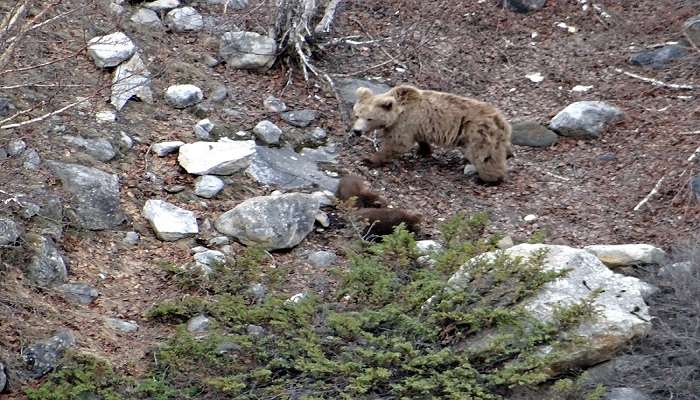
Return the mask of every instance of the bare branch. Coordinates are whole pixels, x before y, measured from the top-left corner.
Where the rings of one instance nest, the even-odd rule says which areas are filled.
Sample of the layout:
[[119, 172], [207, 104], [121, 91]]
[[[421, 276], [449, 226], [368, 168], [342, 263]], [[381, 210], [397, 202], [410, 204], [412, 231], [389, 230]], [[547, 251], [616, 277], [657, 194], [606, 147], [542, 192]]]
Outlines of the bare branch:
[[650, 192], [634, 207], [633, 211], [639, 211], [651, 198], [657, 194], [662, 184], [666, 177], [666, 174], [659, 179], [659, 180]]
[[682, 90], [694, 90], [698, 88], [692, 85], [686, 84], [671, 84], [658, 80], [651, 78], [646, 77], [629, 72], [619, 69], [615, 69], [616, 72], [624, 74], [624, 75], [650, 83], [655, 86], [667, 87], [668, 88]]
[[315, 34], [329, 33], [333, 20], [334, 20], [336, 11], [342, 0], [330, 0], [326, 7], [324, 14], [321, 20], [317, 25], [314, 30]]

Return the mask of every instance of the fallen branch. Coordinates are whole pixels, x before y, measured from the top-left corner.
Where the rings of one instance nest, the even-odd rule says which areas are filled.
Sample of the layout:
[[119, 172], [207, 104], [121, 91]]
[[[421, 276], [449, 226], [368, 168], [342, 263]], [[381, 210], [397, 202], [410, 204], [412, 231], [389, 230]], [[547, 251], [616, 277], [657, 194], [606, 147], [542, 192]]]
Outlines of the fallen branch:
[[666, 174], [659, 179], [659, 180], [650, 192], [634, 207], [633, 211], [639, 211], [643, 205], [645, 205], [651, 198], [657, 194], [662, 184], [666, 177]]
[[693, 162], [695, 159], [700, 157], [700, 148], [699, 146], [687, 160], [687, 162]]
[[0, 130], [5, 129], [9, 129], [16, 128], [42, 121], [53, 116], [61, 113], [89, 100], [89, 98], [85, 98], [78, 101], [69, 104], [61, 108], [54, 111], [32, 119], [18, 123], [5, 125], [0, 125]]
[[333, 20], [334, 20], [336, 11], [342, 0], [330, 0], [326, 7], [324, 14], [321, 20], [317, 25], [314, 30], [315, 34], [329, 33]]
[[658, 80], [651, 78], [646, 77], [619, 69], [615, 69], [616, 72], [624, 74], [624, 75], [650, 83], [655, 86], [665, 87], [673, 89], [682, 90], [694, 90], [698, 88], [694, 85], [684, 84], [671, 84]]

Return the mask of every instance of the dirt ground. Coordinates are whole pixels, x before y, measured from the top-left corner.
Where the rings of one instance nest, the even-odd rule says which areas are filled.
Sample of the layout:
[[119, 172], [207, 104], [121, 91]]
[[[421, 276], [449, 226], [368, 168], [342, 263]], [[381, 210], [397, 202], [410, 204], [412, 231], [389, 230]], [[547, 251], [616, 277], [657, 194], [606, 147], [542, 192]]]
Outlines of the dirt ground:
[[[700, 223], [700, 208], [691, 196], [688, 183], [700, 170], [699, 164], [686, 161], [700, 144], [700, 135], [687, 133], [700, 129], [699, 91], [666, 89], [616, 72], [616, 68], [667, 82], [700, 85], [700, 50], [658, 71], [632, 67], [627, 60], [634, 51], [679, 38], [682, 22], [700, 11], [700, 2], [679, 0], [597, 1], [610, 16], [607, 20], [578, 1], [549, 1], [545, 9], [525, 16], [498, 7], [499, 1], [461, 1], [369, 0], [345, 5], [331, 37], [351, 39], [325, 45], [313, 63], [332, 77], [379, 78], [390, 85], [404, 83], [471, 96], [496, 104], [510, 119], [531, 118], [545, 124], [568, 103], [581, 100], [605, 100], [625, 110], [625, 119], [594, 141], [563, 138], [547, 149], [516, 147], [516, 155], [509, 163], [509, 180], [497, 186], [485, 186], [462, 174], [464, 160], [450, 151], [437, 151], [430, 160], [408, 155], [380, 169], [370, 169], [360, 163], [361, 156], [373, 150], [369, 140], [348, 141], [334, 93], [319, 78], [307, 84], [296, 70], [291, 78], [282, 68], [260, 73], [231, 70], [222, 65], [209, 70], [199, 59], [212, 45], [213, 33], [144, 35], [135, 39], [149, 55], [150, 66], [161, 73], [154, 81], [157, 104], [130, 103], [120, 115], [116, 130], [124, 130], [144, 141], [120, 159], [100, 168], [118, 173], [122, 184], [122, 204], [129, 218], [122, 230], [92, 233], [67, 229], [61, 246], [70, 262], [70, 280], [91, 284], [101, 292], [95, 304], [85, 307], [68, 305], [58, 295], [29, 286], [16, 265], [10, 265], [0, 289], [0, 335], [3, 347], [0, 357], [10, 361], [33, 339], [46, 337], [62, 326], [78, 332], [80, 349], [108, 358], [121, 370], [135, 375], [144, 369], [143, 354], [170, 334], [169, 328], [144, 319], [145, 310], [160, 301], [184, 296], [158, 267], [164, 263], [185, 264], [196, 242], [163, 243], [155, 239], [140, 211], [148, 198], [162, 198], [212, 219], [250, 196], [272, 192], [243, 176], [234, 176], [216, 200], [203, 202], [181, 194], [167, 194], [143, 177], [147, 171], [162, 176], [166, 185], [192, 185], [193, 179], [180, 171], [173, 156], [160, 159], [147, 152], [149, 143], [174, 139], [193, 141], [192, 127], [199, 117], [168, 107], [159, 95], [169, 84], [190, 82], [208, 89], [220, 82], [230, 89], [227, 107], [240, 112], [235, 115], [215, 109], [212, 116], [234, 129], [249, 129], [266, 117], [285, 126], [277, 116], [266, 114], [261, 102], [269, 93], [282, 98], [291, 109], [310, 108], [322, 111], [320, 123], [341, 146], [339, 170], [363, 176], [395, 206], [418, 210], [425, 216], [420, 238], [436, 238], [438, 225], [453, 213], [488, 211], [493, 230], [523, 241], [538, 230], [546, 233], [546, 242], [576, 246], [638, 242], [653, 243], [671, 251], [675, 244], [696, 237]], [[329, 229], [312, 233], [296, 250], [273, 254], [266, 268], [287, 268], [290, 294], [306, 289], [323, 294], [333, 282], [332, 274], [307, 266], [304, 255], [311, 250], [332, 249], [342, 255], [350, 234], [335, 211], [329, 210], [333, 223]], [[54, 140], [46, 140], [54, 121], [19, 131], [2, 132], [2, 141], [20, 136], [45, 159], [81, 160], [78, 154]], [[110, 76], [97, 71], [86, 56], [74, 61], [56, 64], [52, 74], [68, 74], [67, 82], [104, 83]], [[242, 29], [264, 32], [269, 12], [263, 2], [243, 11], [229, 11], [226, 20]], [[81, 34], [76, 27], [86, 19], [76, 17], [75, 24], [61, 23], [43, 39], [66, 39], [64, 50], [41, 50], [45, 57], [57, 57], [79, 46]], [[133, 335], [118, 334], [105, 327], [102, 321], [105, 316], [136, 320], [141, 328]], [[88, 112], [61, 120], [72, 130], [97, 130]], [[124, 231], [138, 230], [144, 237], [137, 247], [127, 247], [121, 243]], [[98, 32], [116, 24], [101, 10], [98, 18], [88, 18]], [[637, 212], [632, 210], [664, 176], [659, 193]], [[11, 93], [25, 104], [50, 92], [28, 91]], [[525, 76], [536, 71], [545, 76], [543, 82], [533, 83]], [[219, 7], [201, 5], [200, 12], [221, 15]], [[4, 161], [2, 167], [8, 171], [21, 169], [15, 161]], [[587, 93], [570, 91], [575, 85], [593, 86]], [[51, 98], [86, 94], [78, 88]], [[575, 34], [557, 26], [561, 21], [576, 28]], [[534, 223], [522, 222], [528, 213], [539, 216]], [[51, 77], [21, 75], [12, 79], [21, 80]], [[55, 186], [48, 176], [31, 178]]]

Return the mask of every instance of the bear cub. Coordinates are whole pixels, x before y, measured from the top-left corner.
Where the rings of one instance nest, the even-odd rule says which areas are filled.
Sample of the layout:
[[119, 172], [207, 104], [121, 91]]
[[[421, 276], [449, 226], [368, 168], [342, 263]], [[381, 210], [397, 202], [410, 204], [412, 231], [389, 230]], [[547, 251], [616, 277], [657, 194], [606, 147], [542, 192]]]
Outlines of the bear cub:
[[383, 94], [375, 95], [367, 88], [362, 87], [357, 90], [357, 100], [353, 108], [354, 123], [351, 130], [354, 135], [360, 135], [376, 129], [381, 130], [383, 139], [382, 149], [366, 160], [372, 166], [380, 166], [391, 159], [411, 150], [416, 142], [419, 146], [418, 154], [424, 156], [431, 154], [431, 145], [459, 148], [469, 162], [473, 164], [480, 178], [486, 182], [499, 182], [505, 179], [507, 171], [506, 160], [512, 153], [511, 136], [511, 126], [500, 111], [494, 106], [477, 100], [448, 93], [419, 89], [412, 86], [400, 85]]

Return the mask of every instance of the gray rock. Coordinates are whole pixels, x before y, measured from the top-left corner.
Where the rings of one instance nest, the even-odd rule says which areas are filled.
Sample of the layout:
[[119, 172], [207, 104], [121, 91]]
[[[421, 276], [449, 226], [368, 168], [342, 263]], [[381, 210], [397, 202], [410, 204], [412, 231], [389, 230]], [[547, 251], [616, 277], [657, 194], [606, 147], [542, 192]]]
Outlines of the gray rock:
[[666, 255], [664, 251], [654, 246], [647, 244], [623, 244], [621, 245], [594, 245], [586, 246], [584, 249], [598, 258], [602, 262], [608, 266], [612, 267], [619, 266], [627, 266], [645, 264], [660, 264], [664, 262]]
[[696, 200], [700, 202], [700, 175], [697, 175], [691, 179], [689, 184], [691, 192], [695, 199]]
[[130, 21], [138, 25], [149, 28], [159, 28], [164, 27], [157, 13], [151, 9], [145, 8], [140, 8], [130, 17]]
[[379, 82], [357, 79], [341, 79], [335, 82], [341, 102], [341, 106], [343, 111], [349, 119], [351, 116], [353, 106], [357, 100], [356, 92], [358, 88], [365, 87], [371, 90], [375, 94], [381, 94], [391, 89], [389, 85]]
[[117, 111], [121, 110], [130, 99], [135, 97], [145, 102], [150, 104], [154, 102], [151, 86], [151, 75], [139, 54], [134, 54], [128, 61], [119, 65], [115, 70], [112, 81], [111, 96], [110, 101]]
[[664, 266], [659, 271], [659, 276], [668, 279], [673, 279], [677, 277], [691, 276], [694, 268], [692, 263], [689, 261], [685, 261], [683, 262], [679, 262]]
[[40, 286], [47, 287], [62, 283], [67, 279], [67, 269], [63, 258], [56, 247], [53, 241], [42, 236], [32, 233], [24, 236], [25, 244], [31, 255], [30, 261], [26, 268], [25, 274], [31, 281]]
[[198, 246], [191, 248], [191, 254], [196, 254], [202, 252], [204, 252], [210, 250], [206, 247], [202, 246]]
[[0, 393], [1, 393], [5, 390], [7, 385], [7, 381], [6, 370], [4, 365], [1, 361], [0, 364]]
[[604, 400], [650, 400], [650, 398], [640, 391], [636, 389], [623, 387], [624, 388], [613, 388], [605, 395]]
[[337, 257], [335, 253], [330, 251], [316, 251], [309, 255], [307, 260], [310, 265], [316, 268], [326, 268], [331, 266], [336, 261]]
[[274, 62], [276, 58], [277, 45], [274, 39], [254, 32], [227, 32], [222, 36], [219, 51], [219, 56], [226, 61], [229, 66], [239, 69], [260, 69], [269, 68]]
[[532, 11], [536, 11], [541, 9], [546, 5], [546, 0], [505, 0], [504, 5], [511, 10], [516, 12], [523, 13], [527, 13]]
[[215, 126], [209, 119], [202, 119], [196, 123], [193, 129], [195, 134], [196, 138], [200, 140], [209, 140], [211, 137], [211, 133]]
[[619, 159], [618, 158], [615, 154], [611, 153], [607, 153], [599, 156], [596, 158], [600, 161], [610, 162], [611, 161], [616, 161]]
[[274, 196], [262, 196], [249, 199], [223, 214], [215, 222], [215, 226], [218, 231], [226, 235], [234, 237], [246, 245], [260, 245], [267, 249], [271, 250], [292, 248], [301, 242], [313, 229], [316, 214], [320, 207], [318, 198], [312, 195], [297, 193]]
[[416, 248], [419, 254], [425, 255], [442, 250], [442, 245], [434, 240], [421, 240], [416, 242]]
[[310, 136], [313, 142], [320, 142], [324, 141], [327, 137], [327, 133], [325, 129], [318, 127], [311, 129]]
[[121, 319], [115, 318], [111, 318], [107, 317], [109, 318], [105, 318], [105, 323], [109, 328], [125, 333], [131, 333], [136, 332], [139, 328], [138, 324], [133, 321], [126, 321]]
[[226, 261], [226, 257], [222, 252], [214, 250], [205, 249], [204, 251], [198, 252], [194, 255], [194, 259], [197, 263], [202, 264], [208, 267], [213, 267], [224, 264]]
[[108, 123], [112, 123], [116, 121], [116, 114], [114, 111], [110, 110], [105, 110], [107, 111], [100, 111], [96, 113], [95, 112], [95, 117], [96, 121], [100, 124]]
[[92, 58], [97, 66], [101, 68], [113, 67], [130, 58], [136, 52], [136, 47], [132, 40], [122, 32], [116, 32], [108, 35], [95, 37], [89, 40], [87, 49], [89, 54]]
[[265, 335], [265, 330], [262, 326], [250, 324], [246, 326], [246, 331], [249, 336], [260, 337]]
[[13, 139], [8, 143], [7, 148], [7, 154], [11, 157], [16, 157], [20, 155], [24, 152], [27, 147], [26, 143], [23, 140], [19, 139]]
[[122, 131], [120, 131], [119, 141], [120, 147], [123, 151], [127, 151], [131, 149], [133, 146], [134, 142], [132, 138], [129, 135]]
[[206, 65], [211, 68], [213, 68], [220, 64], [220, 61], [211, 55], [210, 54], [206, 54], [202, 56], [202, 62]]
[[28, 149], [30, 150], [25, 151], [24, 156], [23, 168], [30, 170], [34, 170], [38, 169], [38, 168], [41, 163], [41, 159], [37, 151], [33, 149]]
[[132, 246], [137, 245], [140, 240], [140, 236], [137, 232], [133, 231], [132, 231], [125, 233], [125, 236], [122, 241], [124, 244]]
[[20, 232], [18, 227], [16, 223], [12, 220], [8, 218], [0, 217], [0, 246], [4, 246], [14, 244], [19, 237]]
[[287, 107], [285, 103], [280, 99], [273, 96], [268, 96], [263, 102], [264, 107], [266, 111], [276, 113], [280, 113], [286, 111]]
[[174, 194], [182, 192], [187, 188], [183, 185], [169, 185], [164, 188], [165, 191], [169, 193]]
[[255, 142], [251, 140], [245, 141], [235, 141], [225, 138], [215, 142], [197, 142], [185, 145], [180, 148], [178, 159], [179, 164], [190, 174], [199, 175], [230, 175], [248, 167], [256, 153], [256, 149]]
[[316, 215], [316, 221], [320, 226], [324, 228], [328, 228], [330, 225], [330, 219], [328, 215], [324, 212], [323, 211], [319, 211]]
[[67, 283], [57, 286], [56, 289], [60, 291], [67, 300], [78, 304], [87, 305], [95, 301], [99, 295], [99, 292], [94, 288], [82, 283]]
[[677, 45], [669, 45], [658, 48], [644, 51], [635, 54], [630, 57], [629, 62], [634, 65], [656, 69], [660, 69], [665, 67], [670, 63], [686, 56], [688, 52], [684, 47]]
[[217, 177], [210, 175], [205, 175], [200, 177], [195, 180], [195, 194], [200, 197], [207, 198], [212, 198], [218, 194], [222, 190], [224, 186], [224, 182]]
[[174, 108], [185, 108], [197, 104], [203, 100], [203, 94], [201, 89], [194, 85], [188, 84], [172, 85], [166, 91], [166, 99]]
[[0, 118], [4, 118], [10, 116], [11, 111], [15, 109], [15, 107], [13, 103], [12, 103], [10, 99], [4, 97], [0, 97]]
[[212, 238], [208, 241], [208, 245], [211, 246], [222, 246], [230, 244], [231, 241], [229, 237], [225, 236], [219, 236]]
[[561, 135], [565, 136], [587, 138], [595, 138], [599, 137], [606, 127], [622, 119], [624, 114], [619, 108], [600, 101], [582, 101], [573, 103], [568, 106], [557, 114], [550, 122], [550, 128]]
[[269, 120], [262, 120], [254, 127], [253, 131], [256, 136], [259, 140], [265, 144], [270, 145], [274, 145], [279, 144], [280, 137], [283, 133], [282, 130]]
[[267, 292], [265, 286], [259, 283], [254, 283], [248, 290], [248, 291], [253, 297], [257, 302], [261, 302], [265, 297]]
[[204, 24], [203, 17], [193, 8], [188, 6], [186, 7], [177, 8], [172, 10], [166, 15], [165, 20], [166, 25], [174, 32], [190, 32], [203, 30]]
[[125, 217], [120, 207], [119, 192], [119, 183], [116, 175], [107, 173], [97, 169], [75, 164], [67, 164], [54, 161], [47, 161], [48, 166], [62, 182], [64, 190], [74, 196], [70, 204], [77, 214], [79, 226], [92, 230], [99, 230], [113, 228], [122, 223]]
[[65, 135], [61, 137], [68, 143], [85, 151], [89, 155], [100, 161], [106, 162], [111, 160], [116, 156], [116, 152], [112, 145], [108, 140], [103, 138], [91, 139], [69, 135]]
[[321, 171], [317, 165], [319, 153], [307, 151], [300, 154], [288, 147], [282, 148], [270, 148], [259, 145], [255, 157], [246, 171], [246, 173], [262, 184], [274, 186], [281, 189], [288, 190], [306, 188], [318, 188], [335, 193], [339, 182], [339, 178], [331, 177]]
[[514, 244], [513, 239], [509, 236], [505, 236], [496, 243], [496, 247], [503, 250], [508, 249], [514, 246]]
[[176, 151], [186, 143], [179, 141], [167, 141], [165, 142], [156, 143], [151, 146], [151, 150], [160, 157], [163, 157], [172, 153]]
[[[647, 333], [651, 326], [648, 308], [643, 299], [643, 292], [648, 289], [648, 285], [636, 278], [614, 273], [594, 256], [586, 251], [565, 246], [534, 244], [520, 244], [504, 251], [506, 255], [513, 257], [531, 257], [542, 251], [546, 252], [543, 266], [545, 270], [560, 271], [564, 269], [570, 270], [565, 276], [543, 286], [537, 294], [525, 300], [521, 305], [539, 321], [552, 321], [558, 307], [575, 304], [589, 298], [592, 290], [603, 290], [593, 302], [597, 312], [596, 317], [572, 328], [574, 334], [581, 337], [587, 343], [567, 350], [565, 359], [558, 360], [556, 365], [550, 366], [550, 372], [555, 375], [563, 369], [588, 367], [609, 359], [620, 349], [627, 345], [630, 341]], [[470, 283], [469, 271], [471, 267], [485, 260], [494, 260], [499, 252], [491, 252], [471, 260], [448, 280], [448, 291], [463, 291]], [[540, 355], [545, 356], [547, 349], [542, 347]], [[488, 345], [489, 341], [484, 339], [483, 344]]]
[[228, 90], [226, 86], [220, 85], [222, 86], [218, 86], [214, 89], [209, 97], [212, 102], [219, 103], [223, 102], [227, 98], [228, 94]]
[[213, 323], [211, 319], [203, 315], [199, 315], [190, 319], [187, 324], [187, 330], [192, 333], [206, 333], [212, 327]]
[[686, 38], [692, 42], [696, 47], [700, 47], [700, 15], [696, 15], [685, 22], [683, 26], [683, 31]]
[[281, 113], [280, 115], [285, 121], [291, 125], [304, 128], [309, 126], [319, 115], [318, 111], [306, 109], [303, 110], [289, 111]]
[[57, 367], [60, 360], [66, 350], [75, 345], [76, 340], [72, 332], [68, 331], [60, 331], [54, 336], [42, 341], [33, 344], [22, 350], [22, 358], [27, 367], [34, 378], [42, 377]]
[[234, 355], [241, 350], [241, 346], [237, 343], [228, 340], [222, 342], [218, 344], [214, 352], [219, 355]]
[[176, 8], [180, 6], [180, 0], [156, 0], [142, 4], [144, 7], [154, 11], [165, 11], [170, 10]]
[[249, 4], [249, 0], [207, 0], [207, 3], [215, 5], [225, 5], [229, 9], [238, 10], [242, 10], [246, 8]]
[[547, 147], [557, 142], [558, 136], [556, 133], [548, 129], [537, 122], [532, 120], [527, 120], [523, 121], [516, 121], [511, 123], [512, 129], [512, 143], [516, 145], [535, 147]]
[[144, 217], [148, 220], [156, 235], [160, 240], [167, 241], [175, 241], [184, 238], [196, 235], [199, 231], [197, 222], [194, 213], [176, 206], [170, 203], [160, 200], [148, 200], [144, 206], [143, 211]]

